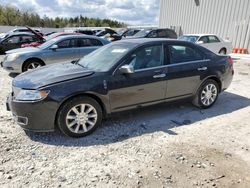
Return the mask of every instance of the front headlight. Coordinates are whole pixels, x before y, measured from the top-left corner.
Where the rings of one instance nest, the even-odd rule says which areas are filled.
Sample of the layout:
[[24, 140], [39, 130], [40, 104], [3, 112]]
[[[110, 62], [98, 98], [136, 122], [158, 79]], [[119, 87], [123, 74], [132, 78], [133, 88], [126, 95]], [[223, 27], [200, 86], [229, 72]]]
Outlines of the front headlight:
[[42, 100], [48, 96], [49, 92], [50, 91], [43, 91], [45, 90], [40, 91], [36, 90], [21, 90], [17, 95], [15, 98], [15, 100], [22, 101], [35, 101]]
[[9, 54], [8, 56], [7, 54], [6, 61], [13, 61], [17, 59], [19, 55], [20, 54]]

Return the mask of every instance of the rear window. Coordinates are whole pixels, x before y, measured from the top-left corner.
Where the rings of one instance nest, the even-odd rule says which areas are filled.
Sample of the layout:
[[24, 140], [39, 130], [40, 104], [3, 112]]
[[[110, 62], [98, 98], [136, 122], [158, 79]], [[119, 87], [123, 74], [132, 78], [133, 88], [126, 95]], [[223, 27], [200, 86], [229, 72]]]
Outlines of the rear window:
[[188, 46], [180, 45], [169, 45], [169, 49], [170, 63], [173, 64], [185, 62], [201, 60], [203, 59], [203, 55], [197, 50]]

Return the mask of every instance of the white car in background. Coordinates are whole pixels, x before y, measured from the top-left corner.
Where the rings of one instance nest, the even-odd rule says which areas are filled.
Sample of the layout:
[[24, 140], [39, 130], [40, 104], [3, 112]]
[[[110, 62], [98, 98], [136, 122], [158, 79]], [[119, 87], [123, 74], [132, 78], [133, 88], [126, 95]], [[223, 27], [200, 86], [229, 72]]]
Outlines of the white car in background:
[[221, 38], [213, 34], [188, 34], [180, 37], [177, 39], [182, 40], [189, 41], [200, 45], [204, 47], [217, 54], [228, 54], [232, 52], [232, 44], [230, 41], [224, 40]]

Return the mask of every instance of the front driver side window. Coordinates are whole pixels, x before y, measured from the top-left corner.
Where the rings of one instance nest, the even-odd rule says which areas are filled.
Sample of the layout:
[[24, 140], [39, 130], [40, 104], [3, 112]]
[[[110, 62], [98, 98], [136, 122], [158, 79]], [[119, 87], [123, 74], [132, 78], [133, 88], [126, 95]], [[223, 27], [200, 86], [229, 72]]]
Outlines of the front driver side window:
[[156, 46], [151, 46], [142, 48], [137, 51], [131, 55], [128, 61], [130, 62], [128, 64], [132, 65], [134, 68], [134, 70], [138, 70], [143, 69], [156, 67], [164, 65], [163, 64], [163, 60], [162, 45], [154, 45]]
[[66, 39], [68, 40], [64, 40], [60, 42], [56, 45], [58, 45], [58, 48], [70, 48], [77, 47], [77, 40], [75, 39]]
[[18, 36], [12, 36], [14, 37], [10, 37], [4, 42], [7, 43], [15, 44], [20, 42], [20, 37]]
[[147, 37], [150, 38], [156, 38], [157, 37], [157, 33], [156, 30], [154, 30], [150, 32]]

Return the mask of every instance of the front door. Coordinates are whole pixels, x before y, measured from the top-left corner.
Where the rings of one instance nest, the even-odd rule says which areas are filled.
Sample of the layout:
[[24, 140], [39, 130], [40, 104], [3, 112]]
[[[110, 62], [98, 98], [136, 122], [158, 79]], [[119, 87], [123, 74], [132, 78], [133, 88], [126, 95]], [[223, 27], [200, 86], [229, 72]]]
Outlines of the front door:
[[165, 49], [168, 54], [167, 77], [167, 88], [166, 97], [167, 99], [182, 98], [186, 97], [193, 96], [202, 79], [202, 75], [208, 70], [207, 65], [209, 60], [204, 57], [203, 53], [193, 46], [169, 44]]
[[10, 37], [6, 39], [2, 42], [4, 47], [4, 51], [6, 51], [14, 49], [19, 48], [21, 47], [20, 40], [20, 36], [10, 36]]
[[131, 108], [142, 105], [145, 105], [149, 103], [156, 103], [164, 100], [166, 89], [166, 68], [164, 65], [164, 56], [162, 43], [158, 45], [154, 45], [142, 47], [131, 54], [123, 64], [131, 64], [134, 68], [135, 73], [125, 74], [120, 73], [118, 69], [115, 74], [111, 79], [109, 85], [109, 95], [110, 99], [111, 111], [119, 111], [127, 108]]
[[58, 47], [57, 49], [51, 49], [49, 48], [44, 50], [43, 57], [43, 58], [45, 61], [45, 62], [50, 64], [53, 63], [59, 63], [68, 62], [79, 59], [77, 56], [79, 47], [77, 45], [77, 39], [66, 39], [57, 43]]

